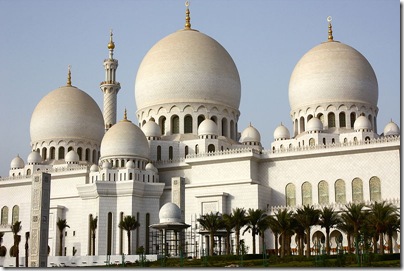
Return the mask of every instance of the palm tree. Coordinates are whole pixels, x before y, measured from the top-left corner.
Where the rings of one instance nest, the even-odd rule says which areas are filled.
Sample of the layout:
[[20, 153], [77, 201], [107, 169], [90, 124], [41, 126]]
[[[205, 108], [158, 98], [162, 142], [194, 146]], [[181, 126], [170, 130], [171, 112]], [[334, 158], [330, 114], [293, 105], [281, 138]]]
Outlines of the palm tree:
[[21, 221], [16, 221], [11, 227], [11, 229], [14, 235], [14, 251], [13, 256], [16, 257], [16, 266], [18, 269], [19, 265], [19, 244], [21, 240], [21, 236], [17, 234], [21, 231], [22, 226], [21, 225]]
[[25, 246], [25, 267], [28, 267], [28, 257], [29, 257], [28, 253], [29, 245], [28, 241], [30, 237], [30, 232], [26, 232], [25, 235], [25, 241], [26, 239]]
[[214, 255], [214, 236], [219, 229], [224, 227], [223, 226], [222, 218], [219, 212], [213, 213], [212, 211], [211, 213], [203, 215], [199, 218], [197, 220], [203, 228], [209, 231], [210, 237], [210, 248], [209, 255]]
[[354, 228], [352, 224], [348, 221], [346, 221], [346, 218], [341, 216], [341, 220], [340, 223], [337, 224], [337, 229], [341, 230], [343, 232], [347, 235], [348, 251], [350, 254], [351, 252], [352, 237], [354, 234]]
[[386, 233], [388, 236], [388, 240], [389, 252], [390, 254], [393, 253], [392, 237], [395, 232], [400, 231], [400, 218], [398, 214], [397, 216], [393, 217], [390, 220], [389, 218], [389, 222], [387, 225]]
[[278, 239], [281, 229], [280, 225], [279, 224], [277, 219], [273, 216], [268, 216], [268, 225], [274, 235], [275, 245], [275, 255], [278, 255]]
[[261, 217], [261, 218], [257, 223], [257, 231], [259, 235], [260, 236], [261, 236], [262, 243], [263, 247], [263, 253], [266, 253], [264, 245], [265, 245], [265, 231], [269, 228], [270, 224], [269, 216], [265, 214], [265, 215]]
[[[353, 227], [353, 233], [356, 244], [358, 241], [360, 225], [364, 222], [366, 216], [366, 212], [362, 209], [365, 207], [364, 203], [350, 203], [346, 205], [345, 206], [345, 210], [341, 215], [341, 219], [347, 224], [351, 224]], [[358, 251], [356, 251], [356, 254], [358, 254]]]
[[98, 215], [97, 217], [93, 218], [92, 214], [90, 217], [90, 230], [92, 238], [92, 255], [95, 255], [95, 246], [96, 232], [98, 219]]
[[67, 227], [69, 228], [71, 227], [67, 224], [66, 219], [60, 219], [58, 216], [57, 226], [59, 230], [59, 256], [63, 256], [63, 232]]
[[2, 257], [6, 256], [7, 250], [8, 249], [4, 246], [2, 246], [3, 239], [4, 233], [5, 232], [0, 232], [0, 257]]
[[222, 217], [223, 226], [226, 230], [226, 254], [229, 255], [231, 254], [230, 243], [230, 237], [233, 229], [235, 225], [234, 222], [233, 216], [230, 212], [230, 214], [223, 214]]
[[329, 256], [330, 252], [330, 243], [329, 239], [330, 233], [330, 229], [337, 225], [340, 221], [339, 215], [336, 213], [332, 207], [324, 207], [320, 212], [320, 214], [319, 225], [326, 230], [326, 252]]
[[247, 227], [246, 228], [243, 232], [243, 236], [246, 231], [247, 231], [251, 230], [253, 245], [253, 254], [256, 254], [256, 240], [255, 238], [259, 233], [257, 225], [260, 220], [264, 217], [266, 216], [266, 214], [264, 210], [259, 209], [255, 209], [249, 208], [247, 214], [246, 219], [246, 223]]
[[246, 215], [245, 210], [246, 209], [237, 207], [238, 208], [233, 209], [233, 217], [235, 225], [234, 227], [236, 235], [236, 253], [239, 257], [240, 253], [240, 231], [242, 227], [246, 224]]
[[134, 216], [125, 216], [123, 220], [121, 221], [120, 222], [118, 226], [119, 228], [124, 230], [127, 231], [128, 243], [128, 255], [132, 254], [131, 253], [131, 249], [130, 240], [131, 232], [141, 226]]
[[296, 235], [298, 244], [298, 255], [300, 255], [300, 256], [304, 254], [304, 243], [305, 233], [305, 229], [299, 221], [300, 221], [303, 219], [301, 214], [294, 213], [292, 217], [292, 227], [293, 231]]
[[278, 210], [278, 211], [275, 215], [274, 220], [275, 218], [276, 222], [272, 222], [276, 224], [275, 229], [278, 230], [281, 237], [281, 257], [282, 259], [285, 255], [286, 247], [286, 241], [288, 238], [292, 229], [292, 218], [293, 214], [292, 211], [288, 211], [287, 209], [282, 209], [284, 210]]
[[[390, 203], [387, 204], [384, 200], [382, 203], [375, 202], [370, 205], [370, 212], [368, 218], [372, 225], [374, 225], [377, 234], [379, 234], [380, 248], [380, 253], [384, 255], [384, 246], [383, 242], [384, 238], [384, 233], [386, 233], [389, 224], [393, 219], [397, 217], [397, 207], [396, 207]], [[376, 243], [373, 245], [376, 247]]]
[[320, 210], [314, 208], [313, 206], [306, 205], [302, 207], [304, 208], [298, 208], [296, 212], [301, 215], [301, 220], [299, 220], [299, 221], [305, 229], [306, 239], [306, 246], [307, 244], [306, 251], [306, 257], [310, 257], [311, 250], [310, 245], [310, 236], [311, 226], [316, 225], [318, 224], [320, 215]]

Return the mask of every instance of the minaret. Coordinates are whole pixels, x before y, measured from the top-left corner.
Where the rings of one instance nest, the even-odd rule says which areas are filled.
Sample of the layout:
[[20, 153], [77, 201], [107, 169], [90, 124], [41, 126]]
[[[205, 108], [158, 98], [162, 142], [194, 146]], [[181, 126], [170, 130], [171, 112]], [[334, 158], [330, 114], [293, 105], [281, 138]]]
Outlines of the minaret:
[[101, 82], [100, 87], [103, 93], [104, 93], [103, 114], [105, 126], [105, 132], [116, 123], [117, 107], [117, 95], [120, 89], [120, 83], [116, 81], [116, 72], [118, 65], [118, 60], [113, 58], [113, 53], [115, 46], [113, 39], [113, 34], [111, 29], [110, 36], [110, 40], [108, 44], [109, 54], [109, 58], [104, 60], [105, 77], [105, 81]]

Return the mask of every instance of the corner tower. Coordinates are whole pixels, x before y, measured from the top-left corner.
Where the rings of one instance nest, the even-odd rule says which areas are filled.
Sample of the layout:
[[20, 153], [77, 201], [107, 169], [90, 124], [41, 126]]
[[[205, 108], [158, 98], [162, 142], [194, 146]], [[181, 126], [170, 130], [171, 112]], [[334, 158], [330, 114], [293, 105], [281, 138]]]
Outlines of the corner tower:
[[118, 60], [114, 59], [113, 56], [115, 45], [113, 41], [113, 34], [111, 29], [110, 36], [110, 40], [108, 44], [109, 54], [109, 58], [104, 60], [105, 77], [105, 81], [100, 83], [100, 87], [104, 95], [103, 110], [103, 114], [105, 126], [105, 132], [116, 123], [117, 105], [117, 95], [120, 89], [120, 83], [116, 81], [116, 72], [118, 65]]

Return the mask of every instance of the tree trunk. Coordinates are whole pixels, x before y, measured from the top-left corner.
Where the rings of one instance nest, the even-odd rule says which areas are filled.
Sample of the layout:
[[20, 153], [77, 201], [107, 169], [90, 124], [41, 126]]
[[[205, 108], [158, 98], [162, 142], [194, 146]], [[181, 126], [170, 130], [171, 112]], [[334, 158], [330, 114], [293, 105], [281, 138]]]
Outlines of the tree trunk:
[[373, 253], [377, 254], [377, 234], [374, 234], [372, 238], [373, 240]]
[[129, 230], [127, 231], [128, 243], [128, 255], [131, 255], [131, 248], [130, 239], [130, 235], [131, 235]]
[[255, 236], [256, 238], [255, 230], [253, 227], [252, 232], [252, 237], [253, 241], [252, 239], [253, 244], [252, 242], [253, 248], [253, 253], [255, 256], [256, 252], [256, 241]]
[[329, 242], [330, 229], [328, 228], [326, 228], [326, 251], [327, 255], [330, 255], [330, 240]]
[[92, 245], [92, 255], [95, 255], [95, 241], [96, 237], [95, 230], [92, 235], [92, 240], [93, 238]]
[[26, 239], [25, 248], [25, 267], [28, 267], [28, 256], [29, 258], [28, 253], [29, 246], [28, 243], [28, 239]]
[[236, 253], [238, 257], [240, 254], [240, 242], [239, 244], [240, 238], [240, 229], [236, 229]]
[[381, 231], [379, 234], [380, 250], [380, 254], [383, 255], [384, 253], [384, 241], [383, 234]]
[[230, 252], [230, 234], [228, 233], [226, 237], [226, 254], [228, 255], [232, 254]]
[[348, 253], [351, 253], [351, 236], [348, 232], [347, 236], [348, 246]]
[[281, 243], [281, 258], [283, 258], [285, 254], [285, 249], [286, 239], [285, 235], [287, 234], [283, 233], [282, 232], [281, 238], [282, 242]]
[[212, 233], [210, 233], [210, 256], [213, 256], [214, 254], [214, 234]]
[[59, 239], [60, 242], [59, 247], [59, 256], [63, 256], [62, 251], [63, 253], [63, 232], [61, 232], [59, 237], [60, 241]]
[[392, 237], [393, 239], [392, 235], [388, 234], [388, 239], [389, 253], [392, 254], [393, 252], [393, 242]]
[[279, 255], [278, 242], [278, 233], [276, 233], [274, 234], [275, 240], [275, 253], [277, 257]]
[[306, 257], [309, 258], [311, 254], [310, 239], [310, 228], [306, 228], [307, 237], [306, 238], [307, 247], [306, 248]]
[[14, 254], [16, 258], [16, 267], [19, 268], [19, 244], [21, 236], [15, 234], [14, 237], [14, 253], [16, 254]]

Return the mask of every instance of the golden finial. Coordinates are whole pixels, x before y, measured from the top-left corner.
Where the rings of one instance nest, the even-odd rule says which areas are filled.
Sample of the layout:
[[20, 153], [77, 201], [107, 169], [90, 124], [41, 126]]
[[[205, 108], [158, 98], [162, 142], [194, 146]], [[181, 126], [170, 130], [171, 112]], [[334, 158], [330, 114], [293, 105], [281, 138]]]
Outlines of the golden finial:
[[115, 45], [113, 41], [113, 32], [111, 28], [110, 30], [110, 40], [108, 44], [108, 49], [113, 50], [115, 47]]
[[332, 17], [330, 16], [327, 17], [328, 25], [328, 41], [333, 41], [332, 28], [332, 23], [331, 25]]
[[127, 110], [125, 107], [124, 114], [124, 120], [128, 121], [127, 120]]
[[71, 65], [68, 65], [68, 73], [67, 82], [67, 86], [72, 86], [71, 83]]
[[186, 18], [185, 29], [191, 29], [190, 16], [190, 12], [188, 6], [189, 8], [190, 2], [188, 0], [185, 2], [186, 10]]

